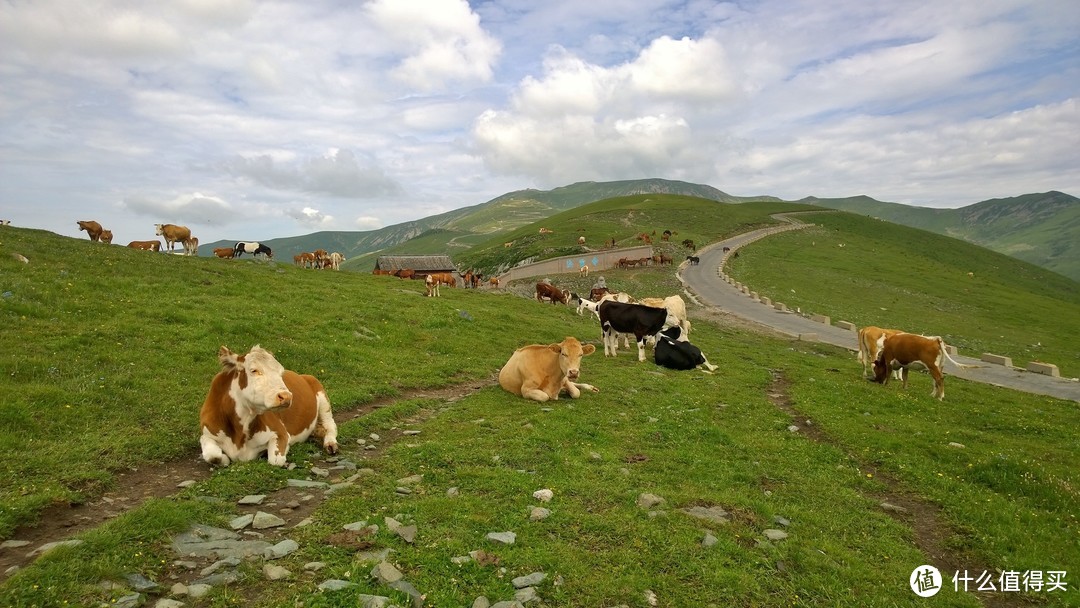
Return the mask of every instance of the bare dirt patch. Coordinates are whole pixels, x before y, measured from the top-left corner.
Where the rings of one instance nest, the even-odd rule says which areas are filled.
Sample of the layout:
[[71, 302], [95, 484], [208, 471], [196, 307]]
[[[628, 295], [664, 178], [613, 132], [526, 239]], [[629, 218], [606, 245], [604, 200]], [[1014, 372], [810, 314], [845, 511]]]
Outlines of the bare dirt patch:
[[[58, 504], [45, 508], [36, 524], [19, 527], [12, 535], [12, 539], [30, 542], [26, 547], [3, 549], [0, 553], [0, 583], [10, 575], [6, 572], [13, 566], [24, 566], [34, 560], [26, 556], [34, 549], [47, 543], [69, 539], [133, 509], [150, 499], [172, 496], [180, 491], [178, 484], [185, 481], [202, 481], [212, 474], [213, 468], [203, 461], [198, 451], [197, 438], [193, 438], [191, 452], [178, 459], [161, 463], [151, 463], [135, 468], [115, 472], [116, 482], [113, 489], [82, 504]], [[413, 389], [392, 398], [384, 398], [346, 410], [335, 409], [335, 418], [339, 425], [400, 401], [429, 398], [452, 402], [495, 383], [493, 378], [433, 389]], [[270, 506], [280, 507], [279, 515], [295, 523], [312, 514], [321, 500], [311, 500], [312, 493], [300, 488], [284, 488], [269, 498]], [[358, 451], [355, 460], [374, 459], [403, 436], [403, 428], [385, 431], [374, 449]], [[433, 412], [419, 412], [409, 420], [408, 424], [418, 424]], [[344, 452], [351, 451], [356, 446], [342, 446]]]

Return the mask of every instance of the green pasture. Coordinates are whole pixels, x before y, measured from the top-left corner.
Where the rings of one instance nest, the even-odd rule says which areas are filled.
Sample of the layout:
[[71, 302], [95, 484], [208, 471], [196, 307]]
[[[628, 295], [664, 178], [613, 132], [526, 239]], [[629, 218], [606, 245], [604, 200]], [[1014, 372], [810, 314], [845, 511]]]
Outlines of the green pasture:
[[[950, 378], [945, 402], [930, 398], [930, 377], [914, 373], [908, 391], [866, 383], [852, 353], [842, 349], [778, 339], [707, 319], [692, 307], [693, 340], [720, 369], [714, 374], [669, 371], [626, 352], [613, 359], [598, 352], [583, 359], [583, 379], [601, 391], [541, 405], [511, 396], [494, 385], [495, 374], [516, 347], [574, 336], [599, 344], [595, 318], [516, 295], [515, 285], [501, 291], [444, 289], [440, 299], [423, 298], [421, 283], [359, 273], [303, 270], [284, 263], [180, 257], [127, 250], [24, 229], [0, 228], [0, 460], [0, 539], [13, 538], [51, 503], [85, 503], [113, 488], [126, 468], [198, 455], [198, 411], [223, 344], [240, 351], [261, 343], [289, 367], [321, 378], [339, 415], [412, 389], [464, 385], [479, 387], [459, 399], [405, 398], [340, 426], [343, 454], [376, 472], [322, 501], [311, 525], [287, 533], [302, 549], [277, 562], [296, 574], [285, 581], [266, 582], [256, 562], [240, 566], [246, 577], [188, 606], [358, 606], [361, 594], [385, 595], [406, 606], [406, 595], [375, 583], [355, 550], [329, 542], [344, 524], [364, 520], [381, 525], [371, 548], [394, 548], [390, 559], [425, 596], [424, 606], [469, 606], [480, 594], [495, 602], [513, 598], [512, 578], [540, 570], [549, 576], [536, 588], [545, 606], [645, 606], [650, 591], [660, 606], [925, 606], [907, 587], [913, 568], [934, 561], [919, 549], [914, 519], [887, 514], [878, 504], [896, 495], [911, 497], [936, 513], [938, 541], [958, 567], [1069, 572], [1069, 591], [1016, 593], [997, 599], [1026, 605], [1079, 606], [1080, 538], [1076, 427], [1080, 405]], [[129, 591], [104, 584], [136, 571], [170, 586], [170, 536], [196, 522], [222, 526], [238, 513], [234, 501], [246, 494], [271, 492], [323, 461], [316, 445], [292, 448], [293, 472], [255, 461], [216, 470], [208, 479], [169, 498], [153, 500], [80, 536], [85, 545], [54, 551], [0, 583], [0, 606], [106, 606]], [[680, 285], [668, 269], [605, 272], [608, 284], [642, 297], [676, 294]], [[356, 440], [402, 428], [418, 429], [367, 460]], [[720, 506], [730, 514], [726, 524], [705, 523], [680, 511], [693, 506]], [[954, 592], [949, 581], [934, 606], [980, 606], [977, 594]], [[387, 515], [418, 527], [416, 543], [408, 544], [384, 528]], [[499, 559], [497, 566], [450, 560], [481, 548]], [[331, 577], [357, 583], [341, 592], [320, 592], [316, 585]], [[484, 535], [504, 530], [518, 534], [513, 546], [494, 546]], [[396, 493], [397, 479], [418, 474], [424, 477], [409, 496]], [[652, 512], [635, 504], [641, 492], [665, 498]], [[553, 501], [542, 505], [531, 496], [542, 487], [554, 491]], [[787, 531], [784, 541], [764, 542], [764, 529]], [[533, 505], [552, 510], [547, 520], [530, 521]], [[305, 562], [326, 562], [317, 575], [302, 574]], [[572, 276], [563, 283], [580, 290], [593, 280]], [[706, 531], [718, 542], [704, 547]], [[757, 256], [755, 244], [740, 259]]]
[[931, 335], [939, 335], [965, 355], [978, 357], [985, 352], [1012, 357], [1015, 365], [1024, 366], [1030, 360], [1057, 364], [1063, 376], [1080, 377], [1080, 283], [1033, 265], [977, 246], [936, 234], [847, 213], [837, 212], [801, 216], [815, 227], [772, 236], [745, 247], [726, 267], [729, 274], [764, 296], [784, 302], [790, 307], [852, 322], [859, 326], [872, 325]]

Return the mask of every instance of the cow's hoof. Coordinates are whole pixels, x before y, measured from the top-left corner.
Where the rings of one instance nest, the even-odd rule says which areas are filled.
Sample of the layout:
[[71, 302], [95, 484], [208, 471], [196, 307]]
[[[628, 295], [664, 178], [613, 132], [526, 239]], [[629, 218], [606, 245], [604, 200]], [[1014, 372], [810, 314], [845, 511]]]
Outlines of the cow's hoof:
[[333, 455], [337, 454], [339, 447], [336, 442], [332, 442], [323, 446], [325, 450], [328, 454]]

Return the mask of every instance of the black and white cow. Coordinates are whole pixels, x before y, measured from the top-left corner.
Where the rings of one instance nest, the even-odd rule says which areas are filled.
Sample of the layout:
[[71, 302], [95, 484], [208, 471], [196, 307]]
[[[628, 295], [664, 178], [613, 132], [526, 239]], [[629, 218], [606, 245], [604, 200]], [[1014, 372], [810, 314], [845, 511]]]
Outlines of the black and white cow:
[[691, 370], [701, 365], [711, 372], [718, 367], [709, 363], [699, 348], [684, 339], [682, 335], [682, 330], [678, 325], [660, 331], [654, 353], [654, 359], [657, 364], [674, 370]]
[[255, 256], [262, 254], [268, 258], [272, 258], [272, 252], [270, 247], [258, 242], [237, 242], [234, 247], [234, 257], [239, 257], [244, 253], [249, 253]]
[[612, 301], [602, 301], [599, 307], [599, 314], [605, 349], [605, 356], [616, 356], [617, 333], [634, 334], [638, 345], [638, 361], [645, 361], [645, 338], [654, 337], [666, 326], [678, 324], [678, 320], [673, 317], [669, 320], [669, 313], [666, 309]]

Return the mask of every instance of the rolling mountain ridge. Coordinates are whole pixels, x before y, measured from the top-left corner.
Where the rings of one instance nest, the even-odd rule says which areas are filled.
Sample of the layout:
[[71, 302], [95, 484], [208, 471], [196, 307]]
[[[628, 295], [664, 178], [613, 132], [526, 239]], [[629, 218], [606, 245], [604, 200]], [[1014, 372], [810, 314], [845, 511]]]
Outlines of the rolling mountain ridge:
[[[737, 197], [707, 185], [655, 178], [605, 182], [581, 182], [548, 190], [526, 189], [507, 193], [480, 204], [371, 231], [326, 231], [265, 241], [275, 252], [277, 259], [288, 260], [297, 253], [321, 248], [341, 252], [350, 260], [345, 267], [369, 266], [374, 253], [455, 254], [476, 244], [510, 232], [553, 215], [595, 201], [640, 194], [666, 194], [695, 197], [727, 204], [782, 201], [772, 196]], [[1080, 199], [1062, 192], [1052, 191], [1008, 198], [992, 199], [955, 209], [936, 209], [879, 201], [867, 196], [836, 198], [807, 197], [794, 202], [847, 211], [962, 239], [1046, 268], [1080, 281]], [[232, 246], [232, 240], [203, 245], [202, 255], [212, 254], [213, 247]]]

